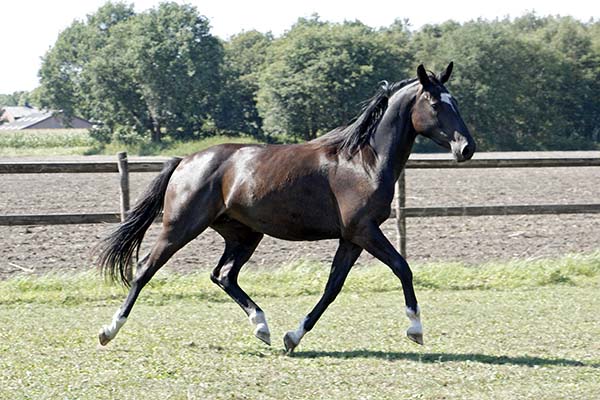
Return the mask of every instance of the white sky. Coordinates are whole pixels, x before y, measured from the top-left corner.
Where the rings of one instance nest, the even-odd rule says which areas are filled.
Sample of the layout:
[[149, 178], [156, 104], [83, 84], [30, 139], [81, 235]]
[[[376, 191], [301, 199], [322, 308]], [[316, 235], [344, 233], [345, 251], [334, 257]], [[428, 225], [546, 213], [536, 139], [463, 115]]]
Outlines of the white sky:
[[[209, 17], [213, 34], [225, 38], [242, 31], [255, 29], [264, 32], [270, 31], [278, 35], [289, 29], [298, 18], [318, 13], [322, 20], [338, 22], [357, 19], [372, 27], [388, 26], [397, 18], [408, 18], [414, 30], [428, 23], [440, 23], [450, 19], [463, 22], [481, 17], [487, 19], [522, 16], [525, 12], [534, 11], [539, 15], [569, 15], [584, 21], [600, 19], [600, 1], [588, 0], [481, 0], [477, 1], [459, 0], [340, 0], [336, 1], [318, 0], [298, 0], [291, 2], [283, 0], [215, 0], [208, 1], [192, 0], [186, 2], [196, 5], [200, 13]], [[3, 0], [0, 6], [0, 93], [11, 93], [18, 90], [33, 90], [38, 84], [37, 72], [41, 63], [41, 57], [56, 40], [58, 34], [76, 19], [82, 20], [101, 6], [106, 0]], [[126, 0], [126, 3], [134, 3], [138, 13], [159, 4], [160, 0]]]

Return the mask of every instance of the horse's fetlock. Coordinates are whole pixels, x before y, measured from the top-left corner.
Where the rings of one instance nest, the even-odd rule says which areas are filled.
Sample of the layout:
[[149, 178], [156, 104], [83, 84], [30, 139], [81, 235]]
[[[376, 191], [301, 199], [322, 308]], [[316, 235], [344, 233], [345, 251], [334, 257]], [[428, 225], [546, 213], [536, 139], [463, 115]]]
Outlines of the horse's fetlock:
[[221, 283], [218, 275], [211, 273], [210, 278], [212, 282], [218, 285], [222, 284]]

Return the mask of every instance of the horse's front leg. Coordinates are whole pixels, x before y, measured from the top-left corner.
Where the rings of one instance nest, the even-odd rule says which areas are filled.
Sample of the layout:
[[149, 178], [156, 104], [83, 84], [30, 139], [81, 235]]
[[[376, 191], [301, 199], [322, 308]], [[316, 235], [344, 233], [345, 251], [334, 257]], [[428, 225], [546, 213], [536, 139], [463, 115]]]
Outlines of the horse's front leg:
[[284, 345], [287, 353], [291, 353], [298, 345], [305, 334], [312, 329], [327, 307], [332, 303], [339, 293], [351, 268], [358, 258], [362, 250], [362, 248], [348, 241], [341, 239], [337, 250], [334, 259], [328, 280], [322, 297], [313, 309], [301, 322], [299, 326], [296, 330], [287, 332], [284, 337]]
[[395, 275], [400, 279], [403, 289], [406, 307], [406, 312], [411, 324], [406, 333], [409, 339], [419, 344], [423, 345], [423, 332], [420, 317], [420, 311], [414, 290], [412, 273], [406, 260], [398, 253], [394, 247], [385, 236], [377, 224], [373, 223], [358, 232], [352, 240], [368, 252], [391, 268]]

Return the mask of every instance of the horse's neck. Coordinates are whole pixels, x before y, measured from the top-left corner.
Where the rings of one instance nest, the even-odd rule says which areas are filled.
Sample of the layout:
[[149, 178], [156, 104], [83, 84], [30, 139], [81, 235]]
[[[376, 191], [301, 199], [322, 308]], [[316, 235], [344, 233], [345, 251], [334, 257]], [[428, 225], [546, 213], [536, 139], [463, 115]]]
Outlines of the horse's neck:
[[372, 145], [379, 159], [378, 167], [380, 171], [378, 175], [383, 177], [392, 179], [394, 184], [397, 181], [407, 161], [414, 143], [416, 136], [411, 120], [411, 111], [416, 95], [416, 88], [413, 86], [402, 89], [393, 96], [390, 100], [390, 104], [379, 126], [372, 139]]

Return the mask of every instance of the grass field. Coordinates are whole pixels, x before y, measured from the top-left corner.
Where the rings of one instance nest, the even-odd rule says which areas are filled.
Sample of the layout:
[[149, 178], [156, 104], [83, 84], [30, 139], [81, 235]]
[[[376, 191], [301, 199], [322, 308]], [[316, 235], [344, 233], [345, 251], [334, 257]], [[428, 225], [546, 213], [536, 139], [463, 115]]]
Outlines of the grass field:
[[54, 129], [46, 130], [0, 131], [0, 156], [16, 157], [21, 156], [54, 156], [77, 155], [93, 155], [100, 154], [113, 155], [121, 151], [126, 151], [131, 155], [137, 155], [146, 156], [153, 155], [178, 156], [190, 154], [220, 143], [257, 143], [256, 139], [245, 136], [217, 136], [189, 142], [182, 142], [164, 143], [160, 145], [145, 143], [134, 145], [129, 145], [114, 143], [107, 145], [101, 145], [90, 137], [87, 130], [77, 129]]
[[87, 130], [83, 129], [48, 129], [44, 130], [0, 131], [0, 156], [37, 156], [60, 155], [83, 155], [87, 151], [94, 146], [96, 142], [90, 137]]
[[207, 274], [187, 276], [160, 274], [143, 293], [127, 324], [107, 347], [98, 346], [96, 335], [100, 326], [108, 322], [124, 296], [124, 289], [107, 285], [94, 275], [27, 277], [0, 282], [0, 398], [64, 399], [139, 398], [182, 399], [397, 399], [414, 398], [435, 399], [466, 398], [594, 399], [600, 392], [600, 254], [572, 256], [557, 260], [526, 261], [475, 267], [456, 265], [424, 265], [413, 268], [425, 326], [425, 347], [417, 346], [403, 337], [407, 326], [399, 283], [384, 266], [361, 267], [352, 272], [342, 293], [292, 356], [284, 356], [281, 340], [285, 331], [292, 329], [317, 301], [327, 275], [327, 266], [301, 263], [267, 272], [242, 273], [241, 284], [266, 311], [275, 344], [268, 348], [252, 336], [251, 328], [241, 310], [209, 281]]

